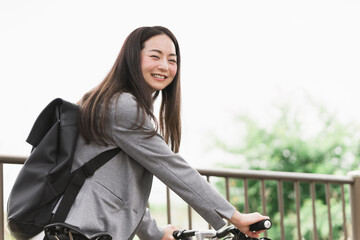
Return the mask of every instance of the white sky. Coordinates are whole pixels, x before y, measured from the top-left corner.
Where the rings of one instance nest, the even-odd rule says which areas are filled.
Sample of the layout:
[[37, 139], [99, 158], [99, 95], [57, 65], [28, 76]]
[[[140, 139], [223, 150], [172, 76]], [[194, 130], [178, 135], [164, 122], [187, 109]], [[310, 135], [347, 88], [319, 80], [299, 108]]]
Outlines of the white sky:
[[[230, 118], [235, 113], [247, 113], [266, 123], [274, 117], [273, 103], [292, 101], [298, 104], [308, 104], [303, 100], [307, 94], [330, 109], [338, 112], [342, 119], [360, 121], [359, 103], [360, 53], [360, 2], [353, 0], [317, 0], [285, 1], [253, 0], [249, 1], [235, 0], [213, 1], [209, 0], [183, 1], [159, 0], [129, 1], [111, 0], [107, 1], [81, 0], [0, 0], [0, 107], [2, 111], [0, 129], [0, 154], [27, 155], [31, 147], [24, 141], [36, 117], [50, 100], [59, 97], [75, 102], [87, 91], [100, 82], [112, 66], [126, 36], [137, 27], [159, 25], [167, 26], [177, 37], [180, 44], [182, 57], [183, 125], [183, 141], [181, 155], [194, 166], [206, 166], [215, 160], [221, 160], [227, 156], [206, 150], [208, 142], [208, 134], [213, 132], [233, 138]], [[5, 179], [13, 178], [12, 171], [6, 170]]]

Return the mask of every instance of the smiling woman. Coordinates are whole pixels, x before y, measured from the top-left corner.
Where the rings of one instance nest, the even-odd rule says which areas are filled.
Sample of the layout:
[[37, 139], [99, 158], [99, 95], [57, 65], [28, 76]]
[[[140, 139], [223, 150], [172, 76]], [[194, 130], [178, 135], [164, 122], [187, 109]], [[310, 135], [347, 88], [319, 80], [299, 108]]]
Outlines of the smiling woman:
[[[166, 28], [158, 26], [154, 27], [142, 27], [135, 30], [127, 37], [113, 66], [103, 81], [95, 88], [84, 95], [80, 101], [79, 135], [74, 156], [72, 170], [77, 169], [98, 154], [114, 148], [123, 150], [97, 171], [92, 177], [88, 178], [77, 196], [65, 222], [82, 230], [89, 238], [100, 232], [108, 232], [115, 240], [132, 239], [136, 234], [140, 239], [173, 240], [172, 234], [177, 227], [170, 225], [160, 229], [150, 214], [147, 205], [154, 175], [181, 197], [211, 225], [218, 230], [226, 224], [224, 217], [249, 236], [258, 237], [260, 232], [249, 231], [250, 224], [268, 218], [257, 213], [241, 214], [225, 199], [178, 154], [181, 134], [180, 117], [180, 52], [176, 37]], [[153, 102], [161, 94], [162, 99], [158, 123], [153, 112]], [[160, 124], [160, 131], [156, 128]]]

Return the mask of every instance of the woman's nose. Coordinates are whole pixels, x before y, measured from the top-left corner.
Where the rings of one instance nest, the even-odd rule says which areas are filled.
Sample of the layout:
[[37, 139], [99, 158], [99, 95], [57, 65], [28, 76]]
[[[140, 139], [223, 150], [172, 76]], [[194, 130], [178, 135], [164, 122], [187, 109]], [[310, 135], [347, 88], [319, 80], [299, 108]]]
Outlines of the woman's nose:
[[159, 62], [158, 69], [162, 70], [166, 70], [164, 71], [168, 70], [168, 65], [167, 60], [162, 60]]

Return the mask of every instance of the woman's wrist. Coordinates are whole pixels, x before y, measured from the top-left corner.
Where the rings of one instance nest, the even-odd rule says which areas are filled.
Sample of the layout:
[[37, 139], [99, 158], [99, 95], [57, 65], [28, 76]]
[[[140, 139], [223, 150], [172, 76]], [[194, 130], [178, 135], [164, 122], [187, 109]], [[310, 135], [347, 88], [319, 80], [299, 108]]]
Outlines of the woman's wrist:
[[242, 214], [238, 211], [236, 210], [231, 218], [230, 220], [229, 218], [230, 223], [231, 223], [236, 226], [241, 225]]

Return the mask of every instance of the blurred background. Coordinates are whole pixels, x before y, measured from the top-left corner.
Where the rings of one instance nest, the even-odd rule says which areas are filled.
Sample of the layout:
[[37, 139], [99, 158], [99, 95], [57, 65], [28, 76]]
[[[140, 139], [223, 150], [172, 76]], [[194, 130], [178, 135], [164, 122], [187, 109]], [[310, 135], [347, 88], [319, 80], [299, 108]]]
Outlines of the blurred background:
[[[180, 44], [182, 59], [182, 96], [183, 134], [180, 154], [194, 167], [226, 167], [292, 171], [334, 173], [343, 174], [347, 171], [359, 169], [358, 146], [360, 115], [358, 107], [360, 100], [358, 82], [360, 78], [360, 2], [355, 0], [249, 1], [228, 0], [222, 1], [205, 0], [189, 1], [147, 1], [41, 0], [0, 0], [0, 107], [2, 111], [0, 129], [0, 154], [26, 156], [31, 148], [25, 141], [35, 119], [48, 102], [57, 97], [76, 102], [86, 92], [98, 84], [110, 70], [127, 35], [137, 27], [160, 25], [167, 27], [174, 33]], [[294, 153], [308, 153], [311, 147], [322, 150], [323, 162], [313, 162], [302, 170], [294, 166], [306, 166], [300, 162], [294, 164], [300, 157]], [[5, 166], [5, 200], [18, 171], [18, 166]], [[285, 144], [292, 142], [299, 147], [299, 141], [309, 143], [304, 149], [295, 151]], [[276, 162], [268, 150], [280, 147], [281, 159]], [[328, 159], [332, 161], [334, 168], [324, 168]], [[283, 139], [284, 146], [268, 139]], [[151, 197], [157, 200], [157, 193]], [[294, 168], [280, 167], [290, 165]]]

